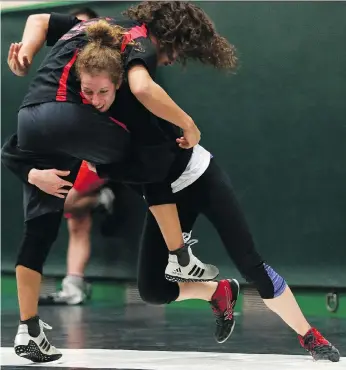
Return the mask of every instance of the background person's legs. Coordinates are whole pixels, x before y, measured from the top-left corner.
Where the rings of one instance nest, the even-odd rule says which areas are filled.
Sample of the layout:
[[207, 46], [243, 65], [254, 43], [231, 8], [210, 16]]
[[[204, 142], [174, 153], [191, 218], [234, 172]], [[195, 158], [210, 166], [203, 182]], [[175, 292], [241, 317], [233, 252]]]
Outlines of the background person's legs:
[[46, 295], [40, 295], [39, 305], [63, 304], [74, 305], [80, 304], [85, 302], [91, 298], [91, 284], [86, 282], [84, 278], [84, 274], [90, 257], [91, 247], [91, 236], [92, 218], [91, 213], [87, 213], [79, 217], [71, 217], [67, 219], [69, 234], [69, 239], [67, 253], [67, 269], [65, 278], [62, 281], [62, 288], [56, 292]]
[[85, 270], [90, 256], [91, 248], [91, 243], [90, 236], [92, 224], [92, 218], [90, 212], [81, 217], [77, 218], [73, 217], [68, 219], [67, 221], [69, 233], [69, 239], [67, 257], [67, 276], [74, 276], [83, 279]]
[[87, 163], [83, 161], [73, 187], [69, 192], [66, 198], [65, 207], [69, 204], [73, 204], [78, 200], [85, 204], [85, 208], [77, 214], [66, 214], [69, 234], [69, 239], [67, 253], [67, 273], [62, 282], [62, 289], [54, 293], [47, 295], [41, 295], [39, 305], [52, 304], [66, 304], [73, 305], [82, 303], [91, 298], [91, 284], [84, 281], [84, 273], [90, 256], [91, 248], [91, 237], [92, 219], [91, 210], [97, 204], [98, 198], [98, 191], [100, 187], [104, 182], [93, 172], [88, 169]]

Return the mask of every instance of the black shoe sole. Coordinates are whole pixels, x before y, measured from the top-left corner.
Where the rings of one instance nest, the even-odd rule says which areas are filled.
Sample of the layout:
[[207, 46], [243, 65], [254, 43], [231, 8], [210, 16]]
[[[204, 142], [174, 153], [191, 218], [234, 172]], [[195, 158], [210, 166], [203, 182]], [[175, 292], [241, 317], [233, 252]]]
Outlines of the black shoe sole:
[[235, 325], [236, 321], [235, 323], [235, 320], [233, 320], [233, 324], [230, 331], [228, 335], [225, 339], [221, 340], [219, 340], [216, 338], [215, 338], [218, 344], [222, 344], [226, 342], [229, 339], [233, 332]]
[[28, 359], [29, 360], [36, 363], [42, 363], [55, 361], [61, 358], [63, 354], [49, 355], [43, 354], [40, 349], [34, 341], [30, 340], [28, 344], [29, 345], [25, 345], [17, 346], [14, 349], [17, 356]]
[[314, 353], [314, 354], [310, 352], [312, 356], [315, 361], [324, 360], [328, 360], [332, 362], [339, 362], [340, 358], [340, 354], [338, 350], [334, 347], [330, 350], [324, 352], [326, 353]]
[[191, 278], [187, 279], [175, 276], [170, 276], [172, 275], [165, 274], [166, 281], [167, 280], [171, 282], [205, 282], [214, 281], [219, 275], [219, 274], [214, 277], [215, 278], [207, 279], [195, 279]]

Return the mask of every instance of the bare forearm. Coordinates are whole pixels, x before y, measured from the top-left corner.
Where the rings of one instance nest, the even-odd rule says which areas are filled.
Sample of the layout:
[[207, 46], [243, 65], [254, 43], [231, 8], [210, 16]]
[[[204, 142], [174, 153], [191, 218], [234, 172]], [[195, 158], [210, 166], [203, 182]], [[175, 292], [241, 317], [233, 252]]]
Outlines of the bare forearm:
[[128, 80], [131, 91], [142, 104], [152, 113], [156, 116], [165, 120], [185, 130], [189, 129], [195, 125], [191, 117], [180, 108], [169, 96], [162, 87], [153, 81], [146, 68], [142, 65], [135, 65], [128, 71]]
[[28, 17], [23, 34], [22, 41], [23, 46], [20, 50], [20, 55], [26, 55], [31, 63], [33, 58], [37, 53], [43, 46], [45, 42], [47, 34], [50, 16], [49, 14], [36, 14]]
[[189, 149], [197, 145], [200, 140], [200, 132], [191, 117], [180, 108], [159, 85], [154, 82], [147, 70], [143, 65], [134, 65], [128, 72], [128, 80], [131, 91], [140, 102], [154, 115], [179, 127], [183, 130], [183, 136], [176, 139], [178, 145], [182, 148]]
[[170, 122], [179, 127], [185, 130], [191, 128], [194, 124], [192, 118], [177, 105], [169, 96], [162, 87], [161, 87], [153, 81], [148, 84], [148, 86], [143, 92], [136, 95], [137, 99], [152, 113], [158, 117]]

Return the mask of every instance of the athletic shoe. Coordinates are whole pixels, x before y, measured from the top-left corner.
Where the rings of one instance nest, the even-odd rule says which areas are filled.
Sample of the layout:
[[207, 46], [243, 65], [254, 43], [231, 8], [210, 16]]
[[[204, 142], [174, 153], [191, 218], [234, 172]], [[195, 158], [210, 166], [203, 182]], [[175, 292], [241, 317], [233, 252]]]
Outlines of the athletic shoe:
[[328, 341], [314, 328], [312, 328], [303, 336], [298, 336], [301, 346], [307, 351], [311, 354], [314, 360], [328, 360], [332, 362], [338, 362], [340, 358], [339, 351]]
[[112, 190], [108, 187], [103, 187], [99, 192], [98, 198], [98, 202], [97, 207], [102, 206], [106, 210], [108, 214], [111, 214], [113, 211], [113, 205], [115, 198], [115, 196]]
[[219, 274], [218, 268], [212, 265], [202, 263], [198, 258], [193, 255], [191, 248], [192, 245], [198, 242], [196, 239], [191, 239], [191, 233], [183, 233], [184, 241], [184, 245], [176, 251], [170, 251], [169, 254], [168, 264], [165, 271], [165, 276], [167, 280], [174, 282], [202, 282], [214, 280]]
[[231, 335], [233, 331], [235, 324], [234, 313], [234, 309], [240, 290], [238, 281], [234, 279], [230, 280], [221, 280], [218, 284], [216, 291], [214, 293], [210, 302], [214, 315], [216, 318], [216, 328], [214, 337], [218, 343], [224, 343]]
[[77, 305], [82, 304], [86, 302], [91, 299], [91, 284], [87, 283], [83, 278], [75, 276], [66, 276], [62, 282], [62, 288], [59, 292], [52, 293], [46, 296], [41, 296], [39, 300], [39, 305]]
[[22, 323], [19, 325], [17, 334], [15, 338], [14, 345], [15, 353], [20, 357], [25, 358], [34, 362], [49, 362], [57, 360], [61, 358], [62, 356], [61, 352], [56, 349], [55, 347], [50, 344], [45, 335], [43, 329], [51, 330], [52, 328], [37, 317], [32, 319], [37, 321], [37, 329], [38, 335], [36, 336], [30, 335], [28, 330], [28, 324]]

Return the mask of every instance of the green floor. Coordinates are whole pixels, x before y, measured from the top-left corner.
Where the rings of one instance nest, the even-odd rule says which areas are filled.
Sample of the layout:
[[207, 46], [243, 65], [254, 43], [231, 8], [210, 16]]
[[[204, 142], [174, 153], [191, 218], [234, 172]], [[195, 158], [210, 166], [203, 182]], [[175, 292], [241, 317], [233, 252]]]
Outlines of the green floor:
[[[327, 294], [332, 292], [325, 289], [320, 291], [314, 290], [293, 289], [295, 296], [304, 314], [308, 316], [346, 318], [346, 292], [339, 292], [337, 295], [338, 302], [336, 307], [335, 302], [330, 302], [334, 312], [327, 309]], [[92, 301], [88, 304], [93, 305], [110, 305], [117, 306], [126, 304], [137, 303], [140, 299], [135, 284], [127, 284], [116, 282], [103, 282], [97, 281], [92, 283]], [[16, 288], [15, 276], [6, 275], [1, 277], [1, 301], [2, 309], [11, 308], [17, 305]], [[260, 299], [254, 291], [247, 287], [243, 287], [241, 294], [237, 303], [237, 311], [241, 313], [245, 310], [254, 310], [265, 309]], [[167, 309], [178, 307], [194, 309], [202, 309], [206, 308], [205, 302], [197, 300], [189, 300], [168, 305]], [[50, 289], [59, 288], [60, 283], [59, 279], [52, 279], [50, 282]]]

